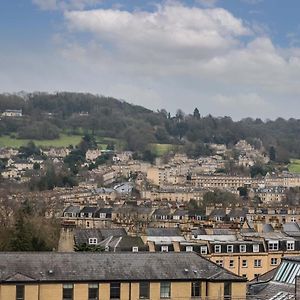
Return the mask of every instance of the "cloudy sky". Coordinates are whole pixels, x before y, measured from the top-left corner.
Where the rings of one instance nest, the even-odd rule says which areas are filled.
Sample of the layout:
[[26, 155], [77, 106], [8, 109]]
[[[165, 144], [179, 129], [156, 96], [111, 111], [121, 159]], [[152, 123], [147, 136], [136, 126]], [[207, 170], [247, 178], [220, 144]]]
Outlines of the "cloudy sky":
[[300, 105], [300, 0], [187, 0], [183, 1], [141, 0], [0, 0], [0, 92], [30, 91], [73, 91], [88, 92], [111, 96], [155, 110], [164, 108], [174, 113], [178, 107], [189, 114], [197, 106], [202, 115], [210, 114], [217, 116], [228, 115], [236, 119], [247, 117], [275, 118], [281, 116], [286, 118], [299, 117]]

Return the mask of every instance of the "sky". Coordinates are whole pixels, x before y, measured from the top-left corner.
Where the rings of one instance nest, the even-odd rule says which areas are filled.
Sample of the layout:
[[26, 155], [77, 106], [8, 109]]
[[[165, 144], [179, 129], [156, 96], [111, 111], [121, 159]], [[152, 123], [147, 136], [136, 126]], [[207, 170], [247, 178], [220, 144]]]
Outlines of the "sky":
[[119, 0], [0, 0], [0, 92], [39, 91], [51, 92], [64, 91], [85, 92], [114, 97], [155, 110], [165, 109], [173, 114], [180, 108], [186, 113], [192, 113], [196, 106], [202, 115], [231, 116], [234, 120], [248, 117], [265, 119], [286, 118], [299, 118], [300, 104], [300, 0]]

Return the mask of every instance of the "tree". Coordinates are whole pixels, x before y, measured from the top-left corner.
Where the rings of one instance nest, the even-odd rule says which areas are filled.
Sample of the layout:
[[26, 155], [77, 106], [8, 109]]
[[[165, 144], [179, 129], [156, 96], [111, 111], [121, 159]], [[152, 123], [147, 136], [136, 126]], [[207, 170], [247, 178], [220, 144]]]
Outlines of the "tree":
[[241, 197], [247, 197], [248, 195], [248, 191], [247, 187], [243, 186], [244, 187], [240, 187], [238, 188], [239, 194]]
[[269, 150], [269, 156], [271, 161], [276, 161], [276, 151], [274, 146], [271, 146]]
[[200, 114], [198, 109], [197, 106], [194, 110], [193, 115], [194, 118], [198, 120], [200, 119]]
[[105, 251], [105, 248], [103, 246], [97, 245], [89, 245], [85, 243], [79, 245], [75, 245], [74, 247], [74, 251], [79, 252], [101, 252]]

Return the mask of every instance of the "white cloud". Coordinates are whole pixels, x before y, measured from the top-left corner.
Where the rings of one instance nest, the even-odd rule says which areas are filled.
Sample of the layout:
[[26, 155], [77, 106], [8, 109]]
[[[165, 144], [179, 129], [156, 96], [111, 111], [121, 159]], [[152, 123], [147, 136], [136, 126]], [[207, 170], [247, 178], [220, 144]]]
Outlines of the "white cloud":
[[[114, 96], [155, 109], [164, 107], [174, 112], [178, 108], [182, 108], [187, 112], [192, 112], [195, 106], [199, 107], [201, 114], [230, 115], [236, 118], [251, 116], [256, 117], [298, 116], [300, 91], [299, 81], [300, 73], [300, 48], [279, 48], [274, 45], [267, 30], [256, 24], [247, 24], [224, 9], [212, 8], [187, 7], [181, 4], [168, 2], [151, 12], [111, 9], [68, 11], [64, 13], [67, 29], [61, 35], [55, 35], [53, 39], [57, 52], [46, 57], [37, 54], [32, 56], [32, 60], [25, 59], [18, 61], [13, 58], [3, 65], [0, 60], [0, 81], [7, 87], [28, 90], [80, 90]], [[44, 61], [49, 62], [45, 69]]]
[[103, 1], [101, 0], [32, 0], [33, 4], [37, 5], [40, 9], [45, 10], [80, 10], [84, 9], [88, 7], [93, 7], [98, 4], [99, 4]]
[[206, 57], [211, 57], [235, 46], [239, 41], [237, 37], [250, 34], [250, 30], [244, 26], [243, 22], [235, 17], [226, 10], [220, 8], [210, 9], [190, 8], [177, 4], [172, 5], [159, 6], [157, 10], [152, 13], [140, 11], [131, 13], [126, 11], [114, 10], [104, 10], [76, 11], [66, 12], [65, 16], [71, 30], [85, 32], [90, 32], [94, 34], [95, 40], [103, 44], [109, 43], [115, 51], [120, 51], [135, 59], [141, 58], [145, 60], [149, 57], [156, 60], [160, 58], [164, 60], [172, 54], [176, 56], [177, 59], [194, 58], [202, 59]]

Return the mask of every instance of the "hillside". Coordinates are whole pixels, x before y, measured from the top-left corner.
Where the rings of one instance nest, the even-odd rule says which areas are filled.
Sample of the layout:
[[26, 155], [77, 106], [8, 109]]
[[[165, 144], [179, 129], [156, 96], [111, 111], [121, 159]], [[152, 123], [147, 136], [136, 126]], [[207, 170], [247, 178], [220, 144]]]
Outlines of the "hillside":
[[62, 134], [75, 137], [88, 133], [92, 134], [97, 138], [99, 143], [106, 137], [106, 142], [118, 143], [125, 149], [136, 151], [143, 151], [153, 144], [166, 144], [183, 145], [185, 150], [192, 156], [205, 155], [208, 150], [204, 143], [223, 143], [227, 145], [235, 144], [239, 139], [245, 139], [257, 148], [262, 144], [268, 151], [272, 145], [276, 150], [276, 160], [281, 161], [286, 161], [291, 157], [300, 157], [300, 120], [293, 119], [285, 120], [281, 118], [266, 121], [248, 118], [236, 122], [227, 116], [223, 117], [201, 116], [197, 108], [192, 114], [185, 114], [179, 109], [174, 117], [163, 109], [157, 112], [152, 111], [145, 108], [112, 98], [88, 94], [63, 92], [54, 94], [40, 93], [14, 95], [0, 94], [0, 111], [15, 109], [22, 109], [23, 116], [18, 118], [2, 116], [0, 122], [0, 135], [12, 139], [57, 140]]

